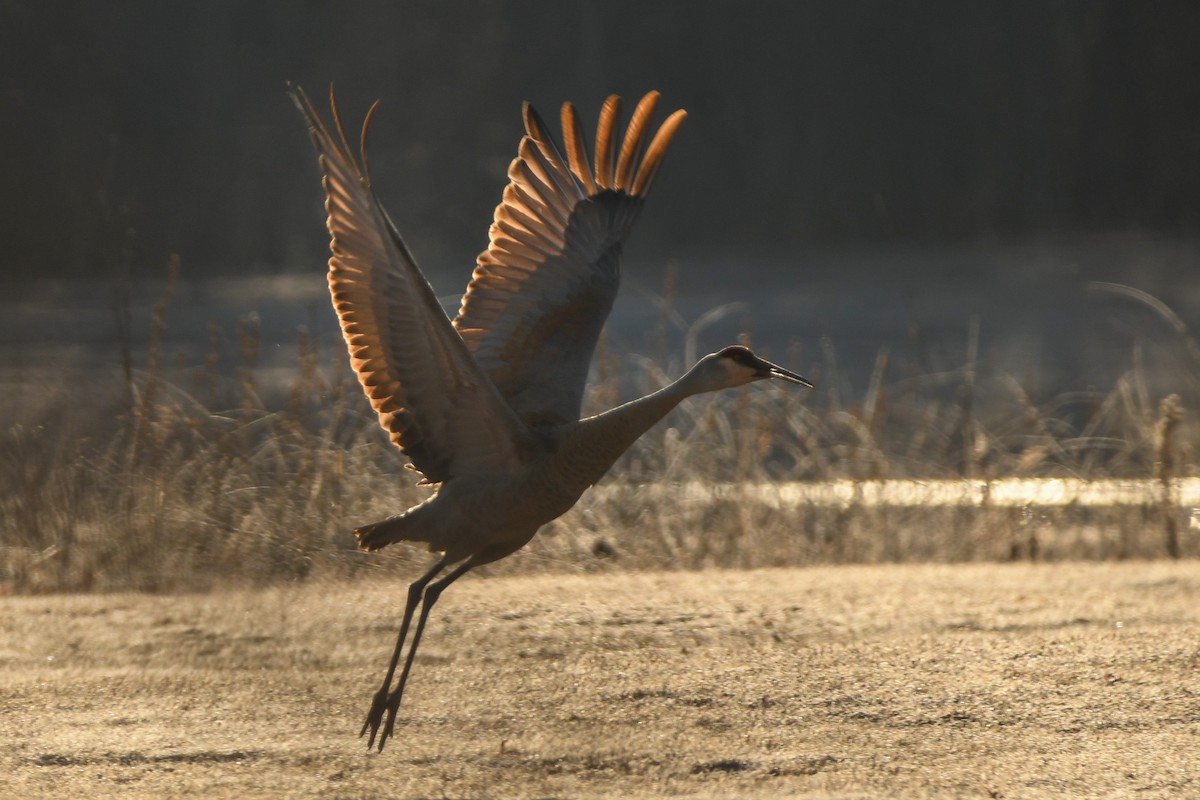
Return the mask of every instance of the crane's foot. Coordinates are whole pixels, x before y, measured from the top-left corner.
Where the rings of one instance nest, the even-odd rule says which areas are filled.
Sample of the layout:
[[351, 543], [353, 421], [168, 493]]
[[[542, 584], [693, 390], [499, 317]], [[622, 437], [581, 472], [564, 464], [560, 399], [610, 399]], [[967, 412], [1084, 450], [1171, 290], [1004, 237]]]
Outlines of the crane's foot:
[[[368, 743], [368, 750], [373, 747], [380, 727], [383, 720], [383, 715], [389, 706], [389, 700], [388, 687], [384, 686], [374, 697], [371, 708], [360, 732], [360, 738], [370, 732], [370, 737]], [[380, 740], [380, 750], [384, 741]], [[394, 717], [395, 712], [390, 716]]]
[[[378, 692], [373, 699], [371, 708], [360, 732], [360, 738], [370, 732], [368, 744], [368, 750], [375, 746], [378, 737], [378, 751], [382, 751], [388, 739], [392, 737], [402, 697], [402, 693], [398, 690], [389, 694], [386, 687]], [[386, 723], [384, 721], [385, 710], [387, 714]], [[380, 727], [384, 728], [381, 735]]]
[[392, 737], [398, 712], [401, 703], [402, 693], [398, 688], [387, 700], [387, 717], [382, 734], [379, 740], [378, 751], [382, 751], [387, 740]]

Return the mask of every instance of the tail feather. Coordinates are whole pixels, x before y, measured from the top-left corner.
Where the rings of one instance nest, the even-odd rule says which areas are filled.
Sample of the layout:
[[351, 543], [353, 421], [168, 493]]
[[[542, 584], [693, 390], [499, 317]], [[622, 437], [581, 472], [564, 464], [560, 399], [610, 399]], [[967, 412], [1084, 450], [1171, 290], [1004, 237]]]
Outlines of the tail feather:
[[354, 533], [359, 548], [369, 552], [377, 551], [390, 544], [402, 541], [428, 542], [429, 538], [418, 526], [414, 525], [412, 517], [406, 512], [388, 518], [382, 521], [365, 525], [356, 529]]

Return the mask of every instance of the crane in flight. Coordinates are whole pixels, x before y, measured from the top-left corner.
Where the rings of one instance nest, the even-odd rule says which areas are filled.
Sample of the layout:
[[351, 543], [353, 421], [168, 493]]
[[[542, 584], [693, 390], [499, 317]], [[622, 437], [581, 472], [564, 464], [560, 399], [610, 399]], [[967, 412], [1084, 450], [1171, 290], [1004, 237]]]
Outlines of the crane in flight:
[[[455, 320], [450, 321], [373, 190], [367, 167], [366, 138], [378, 101], [364, 119], [357, 157], [351, 147], [331, 89], [332, 128], [326, 125], [302, 89], [291, 91], [308, 124], [319, 155], [331, 238], [328, 283], [353, 368], [383, 428], [434, 492], [416, 507], [354, 531], [359, 547], [372, 552], [399, 541], [425, 543], [438, 560], [410, 586], [397, 640], [384, 681], [359, 732], [381, 751], [393, 732], [402, 696], [429, 613], [445, 588], [472, 568], [509, 556], [530, 541], [540, 527], [568, 511], [634, 441], [687, 397], [773, 378], [811, 387], [811, 382], [736, 345], [705, 356], [680, 379], [658, 391], [593, 417], [579, 419], [586, 378], [599, 335], [617, 294], [621, 249], [686, 112], [675, 110], [645, 145], [658, 94], [650, 91], [638, 102], [622, 141], [616, 141], [621, 99], [610, 95], [600, 111], [593, 162], [587, 151], [579, 116], [570, 102], [561, 107], [565, 158], [542, 119], [527, 102], [523, 107], [525, 134], [507, 171], [509, 181]], [[420, 611], [397, 684], [392, 684], [417, 607]]]

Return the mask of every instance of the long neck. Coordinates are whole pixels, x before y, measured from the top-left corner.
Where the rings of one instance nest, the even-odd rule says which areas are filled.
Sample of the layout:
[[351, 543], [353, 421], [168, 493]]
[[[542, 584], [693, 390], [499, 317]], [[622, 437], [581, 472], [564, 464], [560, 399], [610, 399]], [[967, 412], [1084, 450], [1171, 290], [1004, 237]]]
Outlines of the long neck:
[[643, 434], [664, 417], [684, 399], [700, 390], [685, 377], [651, 394], [600, 414], [580, 421], [572, 434], [566, 437], [556, 459], [565, 475], [574, 484], [578, 482], [580, 491], [598, 481], [624, 452]]

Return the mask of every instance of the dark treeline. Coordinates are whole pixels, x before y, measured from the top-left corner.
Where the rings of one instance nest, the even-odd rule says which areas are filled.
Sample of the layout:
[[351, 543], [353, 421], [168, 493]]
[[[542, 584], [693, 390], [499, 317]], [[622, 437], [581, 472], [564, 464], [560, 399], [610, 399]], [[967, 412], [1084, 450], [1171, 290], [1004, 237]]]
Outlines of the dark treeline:
[[357, 120], [376, 96], [385, 101], [374, 132], [373, 167], [381, 195], [426, 264], [468, 263], [486, 242], [486, 227], [520, 132], [519, 102], [529, 98], [551, 119], [562, 99], [574, 99], [589, 120], [606, 94], [661, 89], [666, 107], [687, 107], [692, 115], [654, 192], [653, 223], [637, 231], [638, 254], [645, 257], [748, 251], [768, 256], [802, 245], [891, 244], [1135, 230], [1192, 238], [1200, 231], [1200, 4], [1192, 2], [727, 2], [607, 0], [409, 3], [225, 2], [54, 2], [11, 0], [0, 4], [0, 176], [5, 277], [103, 275], [127, 263], [134, 274], [160, 274], [169, 253], [180, 253], [191, 274], [310, 268], [323, 247], [316, 170], [300, 118], [283, 94], [288, 79], [321, 96], [331, 81], [339, 85], [347, 117]]

